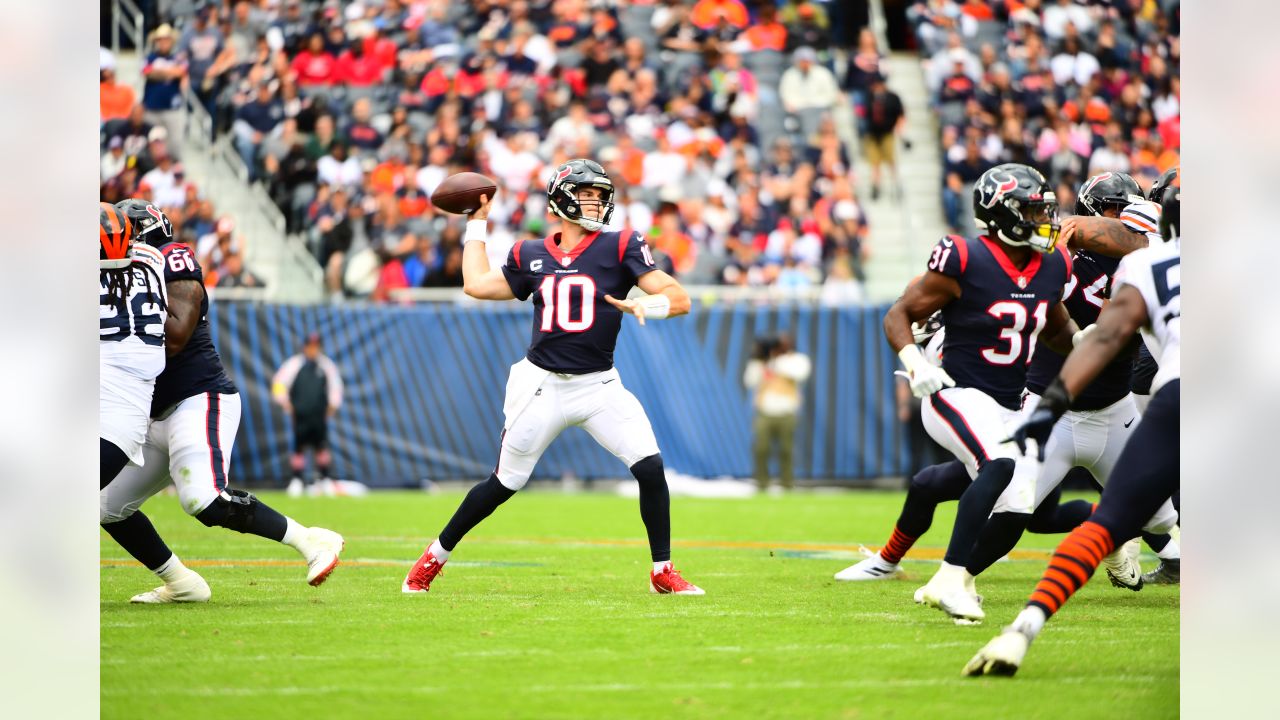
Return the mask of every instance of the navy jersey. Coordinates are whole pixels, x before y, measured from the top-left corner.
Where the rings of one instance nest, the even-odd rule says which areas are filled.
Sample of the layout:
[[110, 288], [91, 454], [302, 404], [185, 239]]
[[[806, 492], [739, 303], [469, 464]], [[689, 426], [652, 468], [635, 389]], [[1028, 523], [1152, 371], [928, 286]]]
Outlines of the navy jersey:
[[956, 279], [961, 286], [961, 296], [942, 308], [946, 333], [942, 354], [943, 367], [959, 387], [970, 387], [981, 390], [1008, 409], [1019, 409], [1025, 384], [1027, 367], [1034, 353], [1038, 335], [1045, 326], [1050, 308], [1060, 301], [1071, 271], [1071, 261], [1064, 253], [1034, 254], [1025, 268], [1019, 270], [1005, 253], [1001, 244], [984, 236], [972, 240], [953, 235], [944, 238], [935, 246], [927, 268]]
[[1139, 342], [1137, 351], [1134, 357], [1132, 367], [1132, 390], [1135, 394], [1144, 395], [1150, 395], [1154, 378], [1159, 369], [1158, 363], [1152, 355], [1144, 342]]
[[534, 313], [531, 342], [526, 356], [535, 366], [558, 373], [583, 374], [607, 370], [613, 367], [613, 354], [623, 314], [603, 299], [606, 294], [618, 299], [624, 299], [639, 277], [657, 268], [642, 235], [633, 231], [607, 231], [588, 234], [568, 254], [559, 249], [559, 233], [540, 241], [521, 241], [514, 245], [502, 270], [513, 293], [521, 301], [533, 296]]
[[[151, 411], [152, 418], [160, 417], [165, 411], [185, 399], [205, 392], [236, 393], [238, 389], [225, 373], [218, 354], [212, 341], [207, 318], [209, 300], [206, 292], [201, 300], [200, 317], [187, 345], [176, 355], [168, 358], [164, 371], [156, 379]], [[199, 283], [203, 293], [203, 278], [201, 269], [190, 249], [182, 243], [172, 242], [159, 248], [165, 258], [165, 285], [182, 280], [193, 280]]]
[[[1072, 259], [1072, 277], [1064, 293], [1063, 302], [1069, 314], [1080, 328], [1096, 323], [1105, 299], [1109, 296], [1110, 280], [1119, 264], [1119, 259], [1079, 251]], [[1128, 395], [1132, 379], [1132, 356], [1124, 353], [1105, 368], [1098, 376], [1073, 402], [1072, 408], [1080, 410], [1098, 410], [1113, 404]], [[1059, 373], [1066, 357], [1046, 348], [1036, 353], [1028, 370], [1027, 389], [1041, 396]]]

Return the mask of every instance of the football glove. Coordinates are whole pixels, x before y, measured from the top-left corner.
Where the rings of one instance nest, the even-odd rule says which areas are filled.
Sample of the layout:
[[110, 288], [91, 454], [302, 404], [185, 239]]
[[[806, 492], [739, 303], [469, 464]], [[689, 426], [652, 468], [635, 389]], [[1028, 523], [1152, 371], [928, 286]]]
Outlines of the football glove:
[[898, 354], [906, 369], [905, 373], [901, 372], [895, 373], [902, 375], [908, 379], [912, 393], [918, 398], [924, 398], [946, 387], [955, 387], [955, 381], [940, 367], [928, 362], [917, 345], [912, 344], [904, 347]]

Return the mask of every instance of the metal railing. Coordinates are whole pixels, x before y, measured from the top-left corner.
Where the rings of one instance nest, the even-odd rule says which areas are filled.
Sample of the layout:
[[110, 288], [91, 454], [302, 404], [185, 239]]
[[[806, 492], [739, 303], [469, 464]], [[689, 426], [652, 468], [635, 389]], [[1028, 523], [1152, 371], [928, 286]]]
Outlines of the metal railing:
[[122, 29], [133, 39], [135, 50], [140, 53], [144, 51], [145, 39], [145, 27], [143, 14], [137, 5], [131, 0], [113, 0], [111, 30], [112, 52], [118, 54], [120, 50], [120, 36]]

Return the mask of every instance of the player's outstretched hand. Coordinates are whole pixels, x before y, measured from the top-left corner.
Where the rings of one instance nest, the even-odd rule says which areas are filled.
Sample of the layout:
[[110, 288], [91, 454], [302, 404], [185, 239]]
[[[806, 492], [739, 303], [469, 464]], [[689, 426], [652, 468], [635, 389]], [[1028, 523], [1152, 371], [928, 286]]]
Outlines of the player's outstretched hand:
[[635, 315], [640, 325], [645, 325], [645, 312], [644, 307], [634, 300], [618, 300], [607, 294], [603, 298], [613, 306], [623, 312]]
[[469, 215], [468, 220], [487, 220], [487, 216], [489, 211], [491, 200], [487, 195], [480, 195], [480, 206], [474, 212]]
[[1020, 454], [1026, 455], [1026, 444], [1028, 439], [1034, 440], [1038, 448], [1038, 458], [1042, 463], [1045, 458], [1045, 448], [1053, 429], [1061, 414], [1053, 408], [1038, 406], [1021, 426], [1017, 428], [1011, 437], [1003, 442], [1014, 442], [1018, 447]]
[[1067, 216], [1061, 220], [1058, 240], [1056, 246], [1064, 248], [1070, 243], [1076, 231], [1076, 225], [1075, 216]]

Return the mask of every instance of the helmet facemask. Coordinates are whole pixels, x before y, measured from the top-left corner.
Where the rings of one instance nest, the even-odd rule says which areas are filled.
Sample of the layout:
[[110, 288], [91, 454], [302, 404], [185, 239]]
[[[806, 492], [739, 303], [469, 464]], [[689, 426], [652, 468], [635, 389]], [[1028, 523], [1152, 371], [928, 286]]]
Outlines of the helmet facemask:
[[1024, 202], [1012, 197], [1001, 198], [1001, 202], [1019, 219], [1009, 227], [998, 227], [995, 232], [1002, 241], [1015, 246], [1028, 246], [1040, 253], [1048, 253], [1054, 250], [1061, 228], [1057, 201], [1054, 193], [1047, 191], [1040, 200]]

